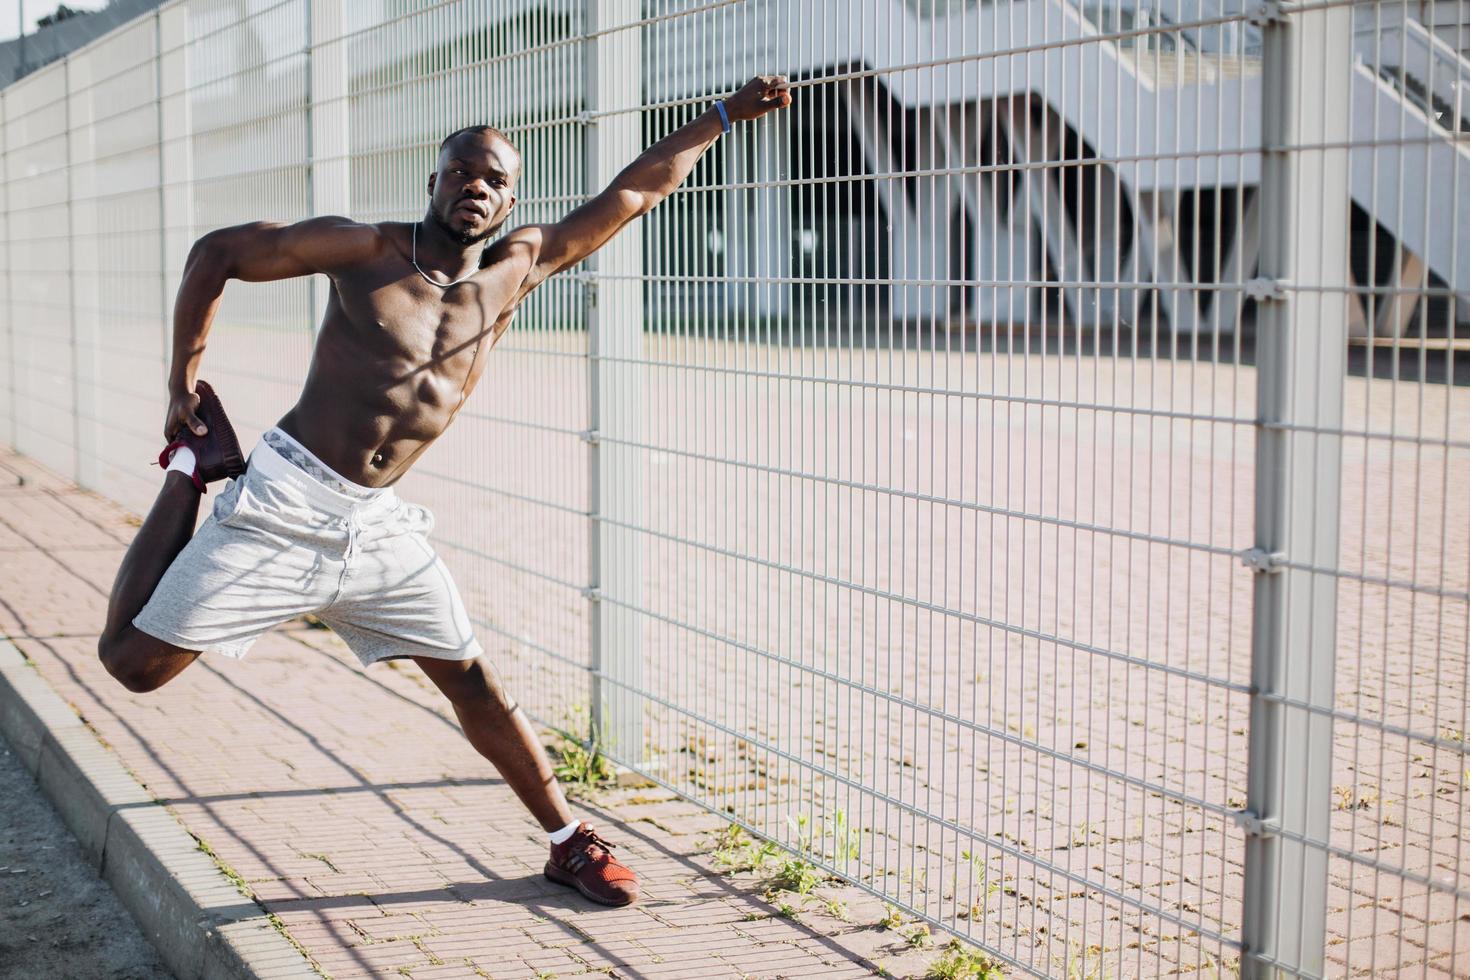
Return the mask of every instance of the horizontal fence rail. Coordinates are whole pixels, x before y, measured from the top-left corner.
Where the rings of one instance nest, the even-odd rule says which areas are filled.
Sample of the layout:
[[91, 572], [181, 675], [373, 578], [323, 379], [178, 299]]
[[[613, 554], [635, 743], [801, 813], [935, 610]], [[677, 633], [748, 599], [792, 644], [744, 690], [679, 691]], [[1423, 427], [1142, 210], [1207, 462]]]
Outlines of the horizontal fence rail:
[[[1053, 977], [1470, 975], [1467, 664], [1470, 660], [1470, 193], [1470, 28], [1456, 3], [1143, 0], [174, 0], [0, 90], [3, 161], [0, 434], [10, 446], [141, 513], [154, 496], [173, 295], [193, 241], [220, 226], [338, 213], [364, 221], [417, 221], [440, 139], [459, 126], [488, 122], [506, 131], [525, 159], [514, 222], [553, 222], [606, 184], [632, 158], [759, 72], [790, 75], [795, 104], [719, 139], [678, 192], [578, 269], [554, 278], [528, 299], [469, 404], [401, 490], [437, 513], [436, 541], [508, 686], [540, 720], [589, 733], [616, 761], [1004, 963], [1007, 973]], [[331, 286], [317, 278], [228, 287], [203, 366], [249, 442], [295, 402]]]

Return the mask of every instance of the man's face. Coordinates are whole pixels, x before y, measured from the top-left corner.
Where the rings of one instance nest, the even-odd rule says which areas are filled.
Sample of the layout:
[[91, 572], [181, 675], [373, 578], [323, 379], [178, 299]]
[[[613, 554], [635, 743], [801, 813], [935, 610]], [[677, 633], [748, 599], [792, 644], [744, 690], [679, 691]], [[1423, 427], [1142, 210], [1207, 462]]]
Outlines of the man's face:
[[430, 175], [428, 188], [431, 199], [430, 212], [436, 223], [461, 245], [471, 245], [493, 236], [506, 221], [516, 201], [513, 190], [520, 173], [520, 159], [514, 148], [502, 138], [490, 133], [465, 133], [441, 149], [437, 172]]

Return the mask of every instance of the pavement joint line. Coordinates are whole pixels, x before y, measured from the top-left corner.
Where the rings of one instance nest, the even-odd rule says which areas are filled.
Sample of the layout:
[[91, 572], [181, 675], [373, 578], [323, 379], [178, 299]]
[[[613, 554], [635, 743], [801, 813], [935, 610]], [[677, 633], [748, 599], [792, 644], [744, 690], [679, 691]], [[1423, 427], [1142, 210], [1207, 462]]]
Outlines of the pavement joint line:
[[81, 845], [85, 858], [112, 888], [178, 980], [306, 980], [320, 975], [257, 901], [243, 893], [175, 817], [136, 780], [76, 712], [50, 686], [9, 638], [0, 637], [0, 731]]

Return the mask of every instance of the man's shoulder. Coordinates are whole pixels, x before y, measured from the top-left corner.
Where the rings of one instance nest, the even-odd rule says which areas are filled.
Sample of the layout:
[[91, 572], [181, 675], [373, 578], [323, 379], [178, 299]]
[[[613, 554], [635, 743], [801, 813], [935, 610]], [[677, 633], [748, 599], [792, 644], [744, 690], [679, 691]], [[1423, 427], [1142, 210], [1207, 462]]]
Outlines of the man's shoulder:
[[407, 224], [399, 222], [363, 222], [339, 215], [323, 215], [303, 221], [300, 227], [309, 236], [316, 238], [342, 261], [351, 262], [368, 261], [394, 251], [402, 251], [397, 245], [397, 239], [406, 235]]
[[346, 237], [355, 238], [364, 242], [373, 241], [386, 241], [394, 234], [394, 230], [400, 228], [405, 229], [409, 226], [401, 222], [364, 222], [341, 215], [328, 214], [310, 217], [299, 221], [291, 226], [291, 230], [299, 234], [316, 235], [323, 234], [338, 238]]
[[522, 225], [504, 234], [485, 248], [481, 258], [481, 268], [485, 269], [506, 263], [529, 265], [538, 251], [541, 244], [545, 226], [541, 225]]
[[406, 234], [407, 224], [402, 222], [365, 222], [340, 215], [325, 215], [309, 219], [306, 223], [336, 234], [353, 237], [365, 242], [387, 244], [397, 235], [401, 233]]

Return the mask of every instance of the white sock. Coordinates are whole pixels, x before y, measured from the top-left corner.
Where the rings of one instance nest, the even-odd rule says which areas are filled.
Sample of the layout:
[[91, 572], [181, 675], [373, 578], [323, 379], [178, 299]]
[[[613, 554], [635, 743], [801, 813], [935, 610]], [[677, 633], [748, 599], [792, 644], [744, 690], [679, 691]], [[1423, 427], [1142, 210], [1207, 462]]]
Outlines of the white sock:
[[192, 449], [187, 446], [181, 446], [174, 451], [165, 472], [178, 471], [190, 477], [194, 474], [196, 467], [196, 458]]
[[574, 820], [570, 824], [559, 830], [549, 834], [550, 840], [553, 845], [558, 845], [569, 840], [580, 826], [580, 821]]

